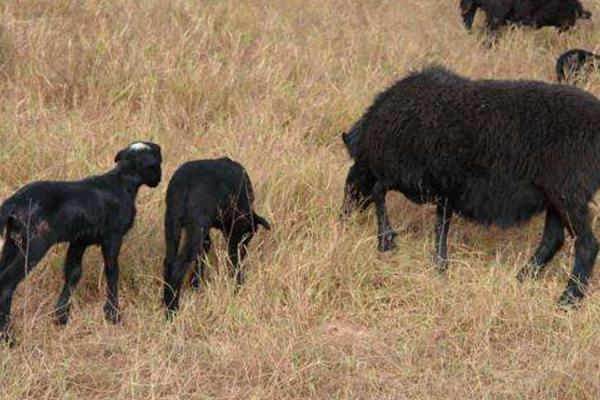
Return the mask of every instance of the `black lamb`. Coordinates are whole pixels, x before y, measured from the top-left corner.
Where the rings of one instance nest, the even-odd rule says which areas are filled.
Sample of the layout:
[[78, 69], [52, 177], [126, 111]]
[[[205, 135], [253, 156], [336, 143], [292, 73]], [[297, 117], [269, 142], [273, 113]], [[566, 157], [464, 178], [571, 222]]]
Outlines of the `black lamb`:
[[0, 257], [0, 335], [9, 340], [9, 322], [12, 298], [16, 287], [44, 256], [53, 245], [60, 242], [68, 242], [69, 246], [64, 266], [65, 283], [56, 306], [56, 321], [61, 324], [66, 324], [69, 318], [70, 298], [82, 274], [82, 259], [87, 246], [100, 245], [104, 261], [104, 269], [107, 281], [107, 299], [104, 309], [106, 318], [113, 323], [117, 323], [120, 317], [118, 298], [118, 276], [119, 272], [118, 257], [123, 239], [133, 224], [136, 212], [135, 201], [139, 188], [143, 185], [156, 188], [161, 179], [161, 151], [158, 145], [148, 142], [135, 142], [118, 152], [115, 158], [116, 167], [103, 175], [90, 177], [80, 181], [41, 181], [28, 184], [7, 199], [0, 207], [0, 232], [5, 232], [5, 240]]
[[558, 82], [570, 81], [574, 83], [585, 79], [591, 70], [600, 70], [600, 56], [588, 51], [580, 49], [572, 49], [561, 54], [556, 63], [556, 70]]
[[477, 9], [481, 8], [487, 16], [487, 26], [489, 31], [493, 33], [501, 26], [511, 24], [530, 26], [538, 29], [547, 26], [557, 27], [561, 31], [565, 31], [574, 26], [578, 19], [591, 19], [591, 12], [584, 9], [579, 0], [460, 0], [460, 9], [464, 24], [467, 30], [471, 30]]
[[[209, 230], [213, 228], [221, 231], [228, 243], [228, 253], [232, 265], [231, 272], [236, 278], [237, 285], [242, 285], [244, 278], [238, 264], [245, 257], [249, 243], [260, 225], [270, 231], [270, 223], [254, 211], [254, 195], [250, 179], [242, 165], [228, 158], [189, 161], [180, 166], [170, 180], [167, 191], [165, 221], [166, 256], [164, 262], [164, 303], [170, 313], [178, 309], [182, 282], [190, 265], [195, 263], [191, 284], [197, 289], [203, 276], [205, 267], [205, 256], [210, 251], [211, 242]], [[180, 250], [181, 233], [185, 230], [185, 242]]]
[[598, 250], [598, 242], [592, 230], [588, 205], [600, 183], [600, 102], [593, 95], [571, 86], [531, 81], [470, 80], [436, 65], [409, 75], [378, 95], [366, 112], [342, 138], [354, 162], [348, 173], [342, 210], [344, 216], [357, 206], [365, 207], [374, 201], [377, 212], [379, 251], [392, 250], [395, 233], [389, 224], [385, 204], [386, 191], [399, 190], [410, 200], [419, 204], [430, 202], [437, 205], [435, 248], [438, 268], [443, 271], [447, 265], [447, 234], [453, 212], [481, 224], [507, 227], [526, 221], [535, 214], [546, 211], [546, 220], [542, 241], [531, 260], [519, 273], [518, 277], [537, 276], [563, 244], [565, 227], [575, 238], [575, 261], [572, 274], [560, 300], [560, 304], [572, 304], [584, 295]]

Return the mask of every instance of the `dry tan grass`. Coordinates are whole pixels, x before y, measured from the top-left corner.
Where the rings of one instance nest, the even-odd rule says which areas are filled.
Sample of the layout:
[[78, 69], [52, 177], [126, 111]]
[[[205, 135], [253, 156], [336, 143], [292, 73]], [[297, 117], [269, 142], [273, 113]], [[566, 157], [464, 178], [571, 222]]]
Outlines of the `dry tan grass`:
[[[539, 281], [518, 285], [513, 276], [540, 240], [540, 218], [522, 228], [505, 231], [483, 229], [458, 220], [450, 231], [450, 272], [446, 280], [435, 277], [429, 257], [432, 247], [432, 208], [412, 206], [399, 195], [391, 195], [391, 216], [400, 233], [397, 253], [384, 257], [375, 251], [373, 212], [357, 217], [345, 230], [336, 220], [348, 160], [338, 135], [359, 116], [377, 92], [409, 70], [436, 61], [472, 77], [552, 79], [555, 57], [568, 47], [598, 48], [600, 3], [584, 0], [595, 19], [564, 36], [551, 29], [508, 31], [493, 50], [481, 47], [482, 36], [466, 34], [459, 21], [456, 0], [215, 0], [195, 1], [7, 0], [0, 5], [0, 121], [2, 198], [29, 180], [77, 178], [109, 169], [116, 150], [133, 139], [154, 139], [165, 148], [165, 182], [180, 162], [225, 154], [244, 163], [254, 180], [259, 210], [274, 222], [274, 231], [259, 236], [249, 252], [247, 285], [236, 296], [225, 274], [222, 249], [212, 258], [208, 284], [200, 295], [186, 290], [181, 313], [173, 324], [165, 323], [160, 305], [164, 182], [157, 190], [143, 189], [139, 199], [139, 216], [122, 252], [121, 294], [125, 323], [114, 328], [103, 321], [104, 284], [98, 250], [87, 252], [85, 274], [74, 297], [74, 311], [68, 327], [56, 328], [50, 315], [60, 287], [64, 246], [52, 251], [20, 287], [13, 308], [19, 343], [14, 349], [0, 349], [0, 397], [5, 398], [204, 398], [208, 399], [361, 398], [393, 399], [414, 398], [600, 398], [600, 289], [594, 280], [590, 295], [578, 312], [560, 312], [555, 305], [573, 258], [570, 242]], [[600, 79], [594, 79], [586, 87], [600, 96]]]

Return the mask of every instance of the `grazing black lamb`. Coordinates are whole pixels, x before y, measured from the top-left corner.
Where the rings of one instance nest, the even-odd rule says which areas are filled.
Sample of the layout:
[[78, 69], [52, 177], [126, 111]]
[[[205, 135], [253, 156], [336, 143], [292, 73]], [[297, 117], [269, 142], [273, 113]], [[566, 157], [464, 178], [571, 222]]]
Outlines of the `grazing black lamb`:
[[530, 26], [538, 29], [547, 26], [557, 27], [561, 31], [565, 31], [574, 26], [578, 19], [591, 19], [591, 13], [583, 8], [579, 0], [460, 0], [460, 9], [463, 21], [467, 30], [471, 31], [476, 12], [480, 7], [487, 16], [487, 26], [490, 32], [494, 32], [502, 25], [513, 24]]
[[[192, 279], [192, 286], [197, 289], [204, 273], [205, 265], [204, 258], [210, 249], [211, 241], [209, 232], [211, 228], [221, 230], [228, 243], [228, 252], [232, 265], [231, 272], [239, 286], [243, 283], [243, 274], [239, 267], [240, 260], [245, 257], [249, 243], [260, 225], [270, 231], [270, 224], [253, 210], [254, 195], [250, 179], [242, 165], [228, 158], [188, 161], [180, 166], [171, 179], [167, 188], [165, 223], [166, 254], [164, 262], [164, 303], [169, 312], [175, 312], [178, 308], [182, 282], [190, 265], [195, 263]], [[180, 250], [181, 231], [185, 229], [185, 242]]]
[[115, 324], [120, 318], [118, 299], [118, 276], [119, 272], [118, 257], [123, 238], [133, 224], [136, 212], [135, 201], [140, 186], [156, 187], [161, 179], [161, 151], [158, 145], [148, 142], [135, 142], [118, 152], [115, 158], [116, 167], [103, 175], [90, 177], [80, 181], [39, 181], [24, 186], [0, 205], [0, 232], [5, 232], [5, 240], [0, 257], [0, 335], [9, 340], [9, 322], [12, 298], [16, 287], [44, 256], [53, 245], [60, 242], [68, 242], [69, 246], [64, 266], [65, 283], [56, 306], [56, 321], [61, 324], [66, 324], [69, 318], [70, 298], [82, 274], [82, 259], [87, 246], [100, 245], [104, 261], [104, 269], [107, 281], [107, 299], [104, 309], [106, 318]]
[[378, 95], [366, 112], [342, 138], [354, 162], [348, 173], [342, 210], [344, 216], [358, 206], [365, 207], [374, 201], [377, 213], [379, 251], [392, 250], [395, 234], [388, 220], [385, 203], [386, 191], [401, 191], [408, 199], [419, 204], [429, 202], [437, 205], [437, 220], [435, 226], [435, 250], [438, 269], [445, 270], [447, 265], [447, 236], [451, 218], [454, 212], [480, 224], [508, 227], [528, 220], [533, 215], [546, 210], [546, 221], [542, 241], [529, 264], [520, 271], [518, 277], [537, 276], [563, 244], [565, 227], [575, 238], [575, 261], [571, 278], [560, 300], [561, 304], [571, 304], [583, 296], [598, 252], [598, 244], [591, 227], [588, 205], [600, 183], [600, 102], [592, 95], [575, 87], [531, 81], [469, 80], [440, 67], [434, 66], [409, 75]]
[[579, 49], [572, 49], [561, 54], [556, 63], [556, 70], [558, 82], [570, 81], [574, 83], [578, 81], [584, 80], [588, 73], [592, 70], [600, 70], [600, 56], [585, 50]]

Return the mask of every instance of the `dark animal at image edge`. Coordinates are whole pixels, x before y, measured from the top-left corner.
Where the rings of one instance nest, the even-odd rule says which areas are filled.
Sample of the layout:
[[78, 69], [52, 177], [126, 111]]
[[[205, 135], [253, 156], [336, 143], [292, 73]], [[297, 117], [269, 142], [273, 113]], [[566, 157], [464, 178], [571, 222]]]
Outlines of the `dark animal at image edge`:
[[591, 13], [583, 8], [579, 0], [460, 0], [460, 11], [466, 30], [471, 31], [476, 12], [480, 8], [486, 15], [486, 24], [489, 31], [494, 32], [501, 26], [509, 24], [523, 25], [538, 28], [549, 26], [557, 27], [562, 32], [574, 26], [578, 19], [591, 19]]
[[118, 322], [120, 315], [118, 298], [119, 252], [125, 235], [133, 225], [136, 213], [135, 202], [139, 188], [143, 185], [155, 188], [161, 181], [161, 150], [157, 144], [146, 142], [137, 142], [118, 152], [115, 158], [116, 167], [105, 174], [71, 182], [43, 181], [28, 184], [7, 199], [0, 207], [0, 232], [5, 232], [5, 240], [0, 257], [0, 332], [6, 340], [10, 339], [9, 324], [12, 299], [16, 287], [44, 256], [53, 245], [60, 242], [69, 242], [64, 268], [65, 283], [56, 305], [56, 322], [66, 324], [69, 318], [70, 298], [82, 274], [82, 259], [88, 246], [97, 244], [101, 247], [107, 284], [107, 300], [104, 307], [105, 317], [113, 323]]
[[600, 56], [588, 51], [580, 49], [571, 49], [560, 55], [556, 63], [556, 67], [557, 81], [562, 83], [568, 81], [575, 83], [584, 80], [592, 70], [600, 71]]
[[[271, 229], [269, 222], [254, 211], [254, 195], [251, 181], [243, 167], [238, 163], [227, 158], [212, 160], [201, 160], [188, 162], [179, 167], [169, 183], [167, 191], [165, 221], [166, 254], [164, 262], [164, 303], [168, 310], [168, 315], [178, 309], [182, 283], [190, 265], [195, 264], [191, 283], [194, 288], [198, 288], [204, 274], [205, 266], [205, 258], [211, 247], [210, 228], [221, 230], [228, 244], [228, 252], [231, 263], [231, 275], [235, 277], [237, 285], [242, 285], [244, 278], [239, 263], [246, 256], [248, 246], [259, 226], [263, 226], [267, 230]], [[185, 230], [185, 240], [180, 250], [180, 238]]]
[[346, 215], [357, 207], [364, 208], [375, 202], [377, 218], [379, 251], [393, 249], [395, 233], [389, 224], [385, 201], [386, 193], [391, 190], [399, 191], [416, 204], [432, 203], [437, 205], [435, 229], [435, 253], [437, 268], [442, 271], [447, 268], [447, 235], [453, 213], [481, 224], [508, 227], [526, 221], [536, 214], [547, 211], [542, 241], [530, 261], [518, 274], [519, 279], [537, 276], [563, 245], [565, 229], [575, 236], [575, 262], [566, 289], [558, 301], [562, 304], [572, 304], [584, 295], [598, 251], [598, 242], [592, 230], [588, 205], [600, 183], [600, 102], [593, 95], [572, 86], [531, 81], [469, 80], [441, 67], [434, 66], [409, 75], [378, 95], [366, 112], [342, 138], [354, 162], [348, 173], [341, 215]]

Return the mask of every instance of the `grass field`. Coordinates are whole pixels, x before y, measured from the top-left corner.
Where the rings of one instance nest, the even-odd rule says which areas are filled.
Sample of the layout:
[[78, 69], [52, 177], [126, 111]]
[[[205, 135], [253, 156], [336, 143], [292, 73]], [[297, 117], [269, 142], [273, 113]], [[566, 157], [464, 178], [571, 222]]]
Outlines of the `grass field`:
[[[552, 29], [507, 31], [493, 50], [482, 46], [482, 34], [467, 35], [460, 21], [457, 0], [206, 0], [202, 1], [6, 0], [0, 6], [0, 199], [28, 181], [44, 179], [75, 179], [111, 169], [116, 151], [133, 140], [153, 140], [163, 145], [164, 182], [156, 189], [143, 188], [138, 199], [138, 218], [121, 251], [121, 299], [125, 321], [116, 327], [104, 322], [102, 311], [105, 290], [100, 253], [96, 248], [86, 254], [83, 278], [75, 294], [71, 323], [62, 329], [53, 325], [52, 310], [61, 286], [65, 246], [55, 248], [19, 288], [12, 308], [18, 343], [13, 349], [0, 348], [0, 397], [8, 399], [165, 399], [525, 399], [600, 398], [600, 285], [593, 279], [589, 296], [577, 312], [562, 312], [555, 305], [574, 259], [570, 240], [539, 281], [518, 284], [514, 275], [534, 251], [541, 234], [542, 218], [512, 230], [485, 229], [457, 219], [449, 234], [450, 269], [447, 278], [436, 277], [430, 260], [434, 215], [432, 208], [414, 206], [398, 194], [390, 194], [390, 216], [399, 233], [395, 254], [383, 256], [376, 251], [373, 209], [342, 227], [337, 218], [348, 159], [338, 135], [358, 118], [377, 93], [408, 71], [435, 61], [471, 77], [554, 80], [554, 59], [571, 46], [600, 50], [600, 2], [582, 0], [595, 16], [563, 36]], [[227, 277], [223, 241], [217, 240], [207, 283], [199, 294], [186, 289], [179, 317], [166, 324], [160, 302], [163, 250], [162, 225], [166, 184], [174, 169], [185, 160], [226, 155], [243, 163], [254, 181], [258, 211], [272, 221], [274, 230], [257, 235], [246, 263], [248, 282], [237, 295]], [[600, 79], [592, 79], [585, 88], [600, 96]]]

